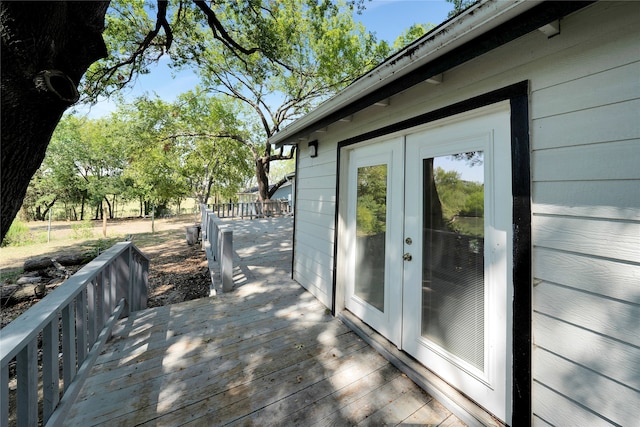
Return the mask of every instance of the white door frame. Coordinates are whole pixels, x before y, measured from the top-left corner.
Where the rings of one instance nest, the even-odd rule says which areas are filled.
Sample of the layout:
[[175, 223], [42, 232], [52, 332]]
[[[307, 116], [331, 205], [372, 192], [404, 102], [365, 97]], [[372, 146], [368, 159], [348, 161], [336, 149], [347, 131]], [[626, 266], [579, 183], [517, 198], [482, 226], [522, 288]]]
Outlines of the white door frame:
[[[499, 345], [492, 345], [488, 350], [488, 359], [493, 361], [495, 366], [503, 366], [502, 373], [496, 376], [496, 369], [488, 367], [480, 376], [477, 371], [470, 373], [489, 390], [493, 390], [498, 382], [502, 389], [499, 406], [495, 406], [481, 402], [488, 410], [503, 420], [511, 419], [512, 372], [511, 367], [513, 353], [512, 348], [512, 320], [513, 316], [511, 303], [513, 298], [512, 256], [513, 234], [509, 227], [501, 240], [505, 244], [500, 250], [507, 255], [499, 268], [506, 283], [501, 298], [504, 302], [499, 313], [490, 320], [487, 330], [501, 329], [505, 334]], [[507, 155], [495, 161], [505, 165], [511, 170], [510, 149], [509, 102], [505, 101], [457, 115], [360, 143], [341, 148], [340, 177], [347, 177], [349, 173], [349, 165], [354, 151], [363, 147], [400, 138], [404, 147], [404, 138], [409, 135], [454, 125], [458, 123], [484, 119], [498, 113], [500, 123], [507, 126], [497, 135], [504, 143], [493, 149], [493, 142], [483, 149], [488, 150], [499, 156]], [[346, 220], [349, 203], [347, 180], [341, 179], [338, 204], [340, 209], [337, 225], [338, 231], [337, 259], [335, 307], [337, 313], [345, 309], [346, 293], [344, 284], [354, 274], [345, 265], [350, 249], [348, 241], [344, 237], [349, 235], [350, 227]], [[397, 334], [404, 335], [402, 324], [393, 324], [392, 331], [387, 338], [400, 348], [406, 347], [401, 340], [397, 338]], [[511, 204], [511, 176], [509, 171], [509, 178], [500, 184], [508, 184], [508, 188], [500, 185], [493, 192], [506, 195]], [[396, 240], [400, 241], [400, 249], [395, 251], [393, 266], [399, 263], [394, 260], [408, 250], [404, 246], [404, 230], [400, 230]], [[401, 315], [403, 308], [411, 297], [403, 290], [402, 302], [397, 309], [392, 309], [388, 312], [394, 316]], [[507, 215], [511, 224], [512, 209], [493, 209], [493, 215]], [[394, 218], [404, 218], [404, 205], [401, 209], [394, 203], [397, 214]], [[487, 182], [493, 179], [493, 170], [489, 170], [485, 173]], [[453, 385], [465, 392], [464, 386], [447, 379]], [[447, 150], [443, 150], [441, 154], [446, 154]], [[434, 148], [433, 155], [438, 155]], [[406, 156], [403, 151], [402, 161]]]
[[[406, 172], [405, 237], [411, 237], [414, 243], [410, 246], [405, 245], [405, 251], [412, 253], [413, 261], [405, 263], [403, 321], [403, 349], [455, 387], [459, 389], [504, 421], [511, 418], [512, 344], [511, 338], [513, 289], [512, 276], [512, 208], [510, 130], [510, 111], [508, 103], [501, 103], [458, 116], [447, 123], [409, 134], [406, 139]], [[422, 170], [423, 159], [471, 151], [484, 151], [485, 200], [484, 271], [485, 282], [484, 295], [484, 367], [480, 369], [448, 352], [440, 346], [421, 337], [419, 321], [421, 315], [422, 279], [422, 181], [416, 174]]]
[[357, 316], [378, 331], [396, 345], [400, 345], [401, 333], [402, 284], [401, 280], [402, 270], [402, 217], [404, 209], [403, 174], [404, 161], [403, 138], [398, 137], [387, 140], [382, 143], [367, 145], [348, 152], [347, 193], [355, 196], [356, 190], [358, 168], [383, 164], [387, 166], [387, 198], [385, 242], [386, 252], [385, 259], [380, 260], [385, 265], [384, 290], [384, 310], [380, 311], [355, 295], [354, 288], [356, 274], [354, 270], [356, 233], [355, 227], [356, 207], [356, 196], [346, 198], [347, 213], [343, 233], [344, 258], [346, 262], [346, 275], [344, 305]]

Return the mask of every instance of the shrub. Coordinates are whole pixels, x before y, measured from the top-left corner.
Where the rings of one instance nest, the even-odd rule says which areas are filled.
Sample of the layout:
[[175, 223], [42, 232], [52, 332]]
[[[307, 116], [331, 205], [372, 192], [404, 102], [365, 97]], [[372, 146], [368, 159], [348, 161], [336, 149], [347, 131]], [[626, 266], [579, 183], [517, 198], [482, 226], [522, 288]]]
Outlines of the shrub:
[[19, 246], [28, 244], [32, 242], [32, 238], [30, 230], [26, 224], [18, 219], [15, 219], [12, 223], [2, 243], [2, 246]]
[[93, 223], [89, 220], [84, 220], [76, 224], [71, 224], [72, 234], [73, 239], [85, 239], [93, 237]]

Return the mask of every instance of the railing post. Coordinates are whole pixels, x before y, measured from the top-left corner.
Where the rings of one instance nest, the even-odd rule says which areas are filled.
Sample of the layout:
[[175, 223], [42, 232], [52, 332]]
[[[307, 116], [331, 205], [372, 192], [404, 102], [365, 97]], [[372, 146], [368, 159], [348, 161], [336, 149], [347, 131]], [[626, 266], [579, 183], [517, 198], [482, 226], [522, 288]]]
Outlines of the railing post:
[[131, 311], [131, 298], [129, 290], [133, 283], [130, 271], [133, 250], [130, 246], [128, 250], [124, 251], [114, 262], [116, 281], [117, 287], [115, 293], [115, 302], [120, 301], [120, 299], [125, 298], [126, 303], [122, 313], [123, 317], [127, 317]]
[[80, 363], [85, 359], [88, 350], [87, 335], [86, 309], [87, 305], [87, 292], [84, 288], [76, 298], [75, 311], [76, 321], [77, 356]]
[[59, 323], [57, 318], [46, 325], [43, 331], [43, 411], [43, 417], [44, 423], [46, 423], [58, 404], [59, 400], [59, 364], [58, 360], [59, 348]]
[[218, 233], [217, 226], [214, 220], [214, 215], [209, 216], [209, 222], [208, 227], [210, 250], [214, 261], [218, 261], [217, 245], [218, 247]]
[[75, 316], [74, 304], [70, 304], [62, 309], [62, 343], [63, 365], [63, 374], [64, 390], [67, 390], [76, 373], [76, 351], [75, 347], [76, 343], [75, 336], [75, 326], [74, 322]]
[[138, 310], [145, 309], [148, 307], [148, 284], [149, 264], [147, 259], [141, 259], [141, 283], [139, 286], [140, 293], [138, 303]]
[[200, 205], [201, 215], [201, 245], [203, 250], [206, 249], [206, 244], [208, 233], [207, 235], [208, 213], [208, 209], [207, 205], [203, 204]]
[[31, 426], [37, 425], [38, 417], [38, 379], [37, 346], [36, 339], [31, 341], [18, 353], [16, 361], [17, 379], [17, 403], [18, 425]]
[[232, 230], [227, 228], [222, 230], [221, 235], [221, 257], [220, 264], [223, 292], [230, 292], [233, 288], [233, 234]]
[[9, 364], [0, 366], [0, 424], [4, 425], [8, 425], [9, 411], [9, 370], [8, 365]]

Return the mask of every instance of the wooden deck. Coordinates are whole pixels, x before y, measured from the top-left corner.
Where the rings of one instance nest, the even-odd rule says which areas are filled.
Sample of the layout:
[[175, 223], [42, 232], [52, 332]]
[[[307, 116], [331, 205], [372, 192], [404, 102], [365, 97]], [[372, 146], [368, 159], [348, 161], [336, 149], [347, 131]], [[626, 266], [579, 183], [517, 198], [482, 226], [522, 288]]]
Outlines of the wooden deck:
[[337, 426], [352, 425], [423, 425], [464, 426], [462, 422], [400, 372], [337, 319], [333, 318], [322, 304], [289, 277], [291, 261], [291, 219], [285, 219], [236, 222], [234, 226], [234, 241], [237, 257], [236, 290], [228, 294], [138, 312], [117, 324], [113, 337], [100, 357], [67, 419], [67, 425], [169, 426], [184, 425], [301, 425]]

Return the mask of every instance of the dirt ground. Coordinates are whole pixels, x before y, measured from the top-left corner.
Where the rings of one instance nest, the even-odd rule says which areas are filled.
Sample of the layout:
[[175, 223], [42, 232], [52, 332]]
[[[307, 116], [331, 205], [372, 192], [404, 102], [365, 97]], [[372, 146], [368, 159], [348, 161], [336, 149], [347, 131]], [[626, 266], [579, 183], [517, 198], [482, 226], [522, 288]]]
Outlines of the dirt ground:
[[[104, 246], [109, 247], [115, 242], [130, 236], [132, 241], [150, 258], [149, 287], [149, 295], [148, 306], [153, 307], [209, 296], [210, 279], [205, 254], [198, 245], [190, 246], [186, 243], [186, 227], [194, 224], [196, 219], [193, 214], [154, 220], [154, 233], [151, 232], [152, 226], [150, 219], [115, 220], [107, 223], [107, 238], [103, 238], [101, 221], [94, 223], [93, 238], [78, 240], [72, 239], [72, 222], [52, 222], [52, 242], [20, 247], [6, 247], [0, 249], [0, 284], [14, 283], [26, 260], [33, 257], [49, 256], [55, 259], [56, 255], [83, 252]], [[0, 309], [0, 326], [3, 326], [40, 300], [34, 296], [33, 300], [10, 306], [4, 304]], [[48, 223], [29, 223], [32, 233], [46, 233]], [[47, 287], [47, 293], [51, 292], [53, 288]]]

